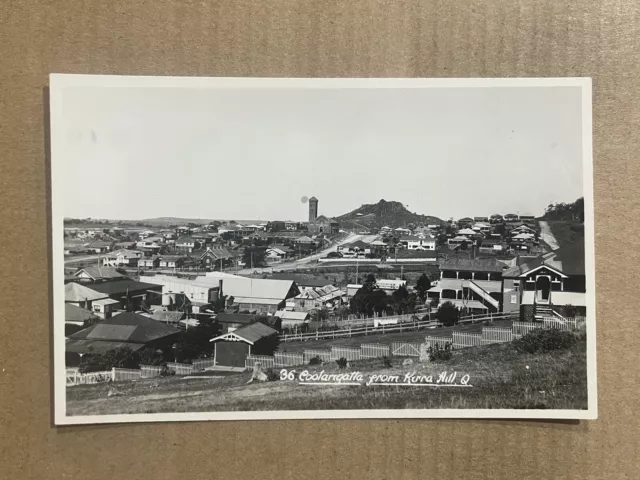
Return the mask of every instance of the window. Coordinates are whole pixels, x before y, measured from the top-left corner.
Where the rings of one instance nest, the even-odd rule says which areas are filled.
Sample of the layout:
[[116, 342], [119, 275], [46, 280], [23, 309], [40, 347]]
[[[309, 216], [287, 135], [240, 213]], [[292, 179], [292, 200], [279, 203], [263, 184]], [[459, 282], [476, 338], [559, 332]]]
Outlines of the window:
[[517, 303], [517, 295], [511, 295], [511, 303], [513, 304]]
[[513, 286], [514, 287], [514, 291], [517, 292], [519, 291], [519, 285], [520, 287], [519, 283], [515, 282]]

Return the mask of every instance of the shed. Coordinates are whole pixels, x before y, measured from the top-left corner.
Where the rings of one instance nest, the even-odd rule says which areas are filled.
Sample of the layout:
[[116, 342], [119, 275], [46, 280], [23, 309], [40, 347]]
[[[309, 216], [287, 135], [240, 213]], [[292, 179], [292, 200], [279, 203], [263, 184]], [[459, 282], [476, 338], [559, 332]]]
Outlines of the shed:
[[262, 355], [272, 355], [277, 347], [278, 333], [276, 330], [262, 323], [257, 322], [231, 332], [210, 339], [210, 342], [214, 342], [214, 364], [217, 365], [233, 367], [244, 367], [246, 356], [251, 354]]

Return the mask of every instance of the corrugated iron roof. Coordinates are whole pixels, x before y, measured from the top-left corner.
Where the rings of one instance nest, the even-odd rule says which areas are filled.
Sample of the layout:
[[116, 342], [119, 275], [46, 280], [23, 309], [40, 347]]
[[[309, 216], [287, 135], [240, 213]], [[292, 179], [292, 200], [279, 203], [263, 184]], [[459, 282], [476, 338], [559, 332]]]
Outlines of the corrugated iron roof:
[[178, 329], [171, 327], [147, 317], [131, 312], [125, 312], [103, 321], [97, 324], [73, 334], [68, 338], [76, 340], [95, 340], [116, 342], [139, 343], [145, 343], [179, 333]]
[[101, 318], [94, 314], [90, 311], [69, 303], [65, 303], [65, 322], [83, 322], [91, 320], [98, 320]]
[[253, 344], [262, 339], [278, 333], [276, 330], [262, 323], [256, 322], [240, 329], [234, 331], [233, 333], [238, 336], [244, 339]]
[[90, 266], [79, 269], [75, 274], [77, 276], [83, 272], [95, 280], [101, 279], [122, 278], [126, 276], [118, 272], [115, 268], [111, 267]]
[[77, 302], [92, 301], [100, 299], [107, 298], [106, 294], [87, 287], [78, 283], [73, 282], [65, 285], [65, 302]]

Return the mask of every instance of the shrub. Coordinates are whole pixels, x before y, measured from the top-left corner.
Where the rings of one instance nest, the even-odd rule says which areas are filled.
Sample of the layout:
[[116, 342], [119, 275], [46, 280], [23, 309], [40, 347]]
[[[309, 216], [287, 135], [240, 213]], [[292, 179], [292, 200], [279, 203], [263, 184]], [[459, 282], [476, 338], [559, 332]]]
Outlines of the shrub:
[[392, 368], [392, 363], [391, 359], [387, 356], [383, 356], [382, 359], [384, 368]]
[[161, 377], [165, 377], [174, 376], [175, 374], [175, 370], [170, 369], [166, 364], [163, 364], [161, 369], [160, 374]]
[[320, 365], [322, 364], [322, 360], [319, 356], [315, 356], [309, 360], [309, 365]]
[[513, 342], [513, 346], [517, 351], [529, 353], [533, 354], [538, 353], [543, 353], [558, 350], [565, 350], [575, 346], [577, 339], [572, 333], [553, 328], [551, 329], [535, 329]]
[[347, 368], [348, 362], [346, 358], [343, 357], [337, 360], [336, 361], [337, 364], [339, 369], [343, 369]]
[[265, 373], [267, 377], [267, 381], [271, 382], [273, 381], [277, 381], [281, 378], [279, 372], [273, 369], [268, 369], [263, 372]]
[[446, 361], [450, 360], [452, 357], [452, 346], [450, 342], [448, 342], [442, 347], [440, 347], [439, 344], [435, 344], [434, 346], [429, 348], [429, 359], [431, 362]]

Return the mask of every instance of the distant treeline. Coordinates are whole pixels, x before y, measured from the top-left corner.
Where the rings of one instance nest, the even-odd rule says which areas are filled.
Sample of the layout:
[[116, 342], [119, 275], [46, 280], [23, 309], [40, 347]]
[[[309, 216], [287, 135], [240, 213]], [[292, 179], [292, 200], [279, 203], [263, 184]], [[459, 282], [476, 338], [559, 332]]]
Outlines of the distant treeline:
[[584, 222], [584, 198], [580, 197], [574, 203], [559, 203], [551, 204], [546, 208], [545, 213], [542, 218], [545, 220], [553, 220], [576, 221]]

